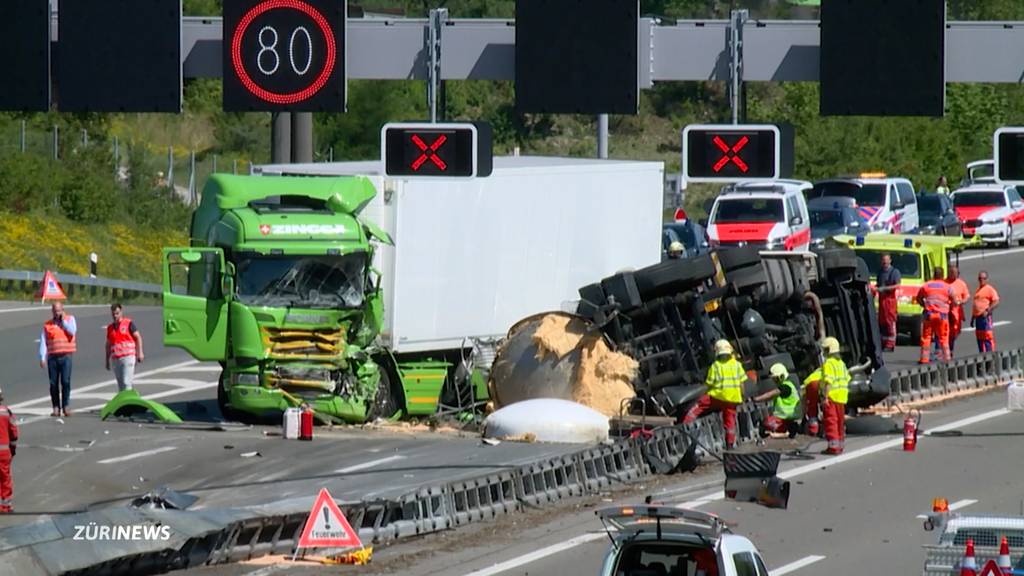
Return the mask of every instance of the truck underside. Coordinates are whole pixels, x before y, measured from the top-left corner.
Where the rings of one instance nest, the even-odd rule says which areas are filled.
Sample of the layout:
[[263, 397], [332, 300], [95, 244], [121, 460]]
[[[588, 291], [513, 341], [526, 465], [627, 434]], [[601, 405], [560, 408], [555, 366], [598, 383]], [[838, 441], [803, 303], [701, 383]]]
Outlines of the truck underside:
[[[819, 342], [826, 336], [835, 336], [842, 344], [842, 354], [853, 375], [849, 409], [871, 406], [888, 396], [889, 374], [883, 363], [877, 320], [865, 264], [849, 248], [830, 248], [810, 253], [766, 252], [744, 247], [720, 251], [693, 258], [668, 261], [638, 270], [620, 273], [579, 289], [581, 300], [576, 314], [594, 329], [599, 330], [616, 349], [638, 361], [638, 375], [633, 385], [639, 400], [632, 409], [665, 416], [678, 416], [703, 393], [706, 370], [713, 360], [713, 343], [722, 337], [733, 342], [745, 367], [757, 375], [744, 394], [748, 398], [771, 387], [767, 369], [779, 361], [802, 378], [821, 366]], [[511, 361], [498, 355], [492, 375], [493, 394], [500, 405], [502, 398], [521, 398], [523, 386], [531, 386], [530, 397], [571, 397], [567, 366], [553, 365], [531, 372], [532, 383], [523, 382], [510, 367], [530, 355], [519, 355]], [[536, 323], [523, 323], [513, 330], [504, 350], [517, 350], [532, 337]]]

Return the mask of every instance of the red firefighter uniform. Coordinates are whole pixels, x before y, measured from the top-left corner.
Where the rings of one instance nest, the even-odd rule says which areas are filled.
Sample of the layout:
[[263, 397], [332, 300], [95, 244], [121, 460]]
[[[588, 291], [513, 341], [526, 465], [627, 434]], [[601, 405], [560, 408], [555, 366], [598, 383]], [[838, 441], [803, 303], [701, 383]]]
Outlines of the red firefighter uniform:
[[706, 381], [708, 391], [686, 414], [683, 420], [684, 425], [690, 423], [706, 412], [721, 411], [727, 446], [731, 448], [736, 445], [737, 425], [737, 408], [743, 401], [743, 386], [748, 378], [741, 363], [734, 358], [731, 344], [724, 340], [720, 340], [715, 344], [716, 360], [708, 370]]
[[0, 396], [0, 513], [8, 513], [12, 511], [13, 501], [13, 483], [11, 467], [11, 463], [16, 451], [16, 445], [18, 437], [18, 431], [12, 411], [6, 406], [2, 404], [2, 396]]
[[804, 412], [806, 417], [807, 427], [807, 434], [814, 436], [818, 435], [820, 430], [819, 426], [819, 413], [820, 395], [824, 389], [821, 383], [823, 377], [821, 367], [806, 377], [803, 381]]
[[941, 349], [941, 360], [950, 360], [949, 339], [949, 319], [951, 306], [954, 300], [953, 289], [942, 279], [933, 279], [922, 286], [917, 297], [919, 303], [923, 308], [920, 364], [929, 364], [931, 347], [933, 337], [937, 338]]
[[848, 400], [849, 383], [851, 379], [848, 369], [839, 352], [839, 342], [834, 338], [830, 337], [825, 339], [823, 345], [827, 358], [822, 367], [822, 382], [826, 389], [826, 393], [824, 413], [825, 425], [825, 433], [828, 446], [825, 452], [829, 454], [841, 454], [845, 447], [845, 411]]
[[898, 310], [897, 287], [901, 281], [900, 271], [890, 264], [887, 268], [880, 269], [876, 282], [876, 290], [879, 299], [878, 316], [879, 327], [882, 339], [883, 350], [894, 351], [897, 339], [897, 328]]
[[970, 298], [969, 286], [959, 277], [948, 283], [953, 293], [953, 300], [950, 311], [948, 336], [950, 355], [952, 356], [955, 346], [955, 342], [962, 330], [965, 315], [963, 307], [963, 303], [967, 302]]

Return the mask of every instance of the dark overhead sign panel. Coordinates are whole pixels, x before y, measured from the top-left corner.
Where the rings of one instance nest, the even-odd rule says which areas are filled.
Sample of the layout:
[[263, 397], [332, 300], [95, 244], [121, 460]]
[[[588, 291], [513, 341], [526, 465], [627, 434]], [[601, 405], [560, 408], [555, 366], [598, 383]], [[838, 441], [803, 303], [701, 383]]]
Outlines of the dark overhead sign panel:
[[490, 176], [492, 169], [493, 158], [491, 130], [489, 124], [479, 122], [475, 123], [387, 123], [382, 130], [382, 158], [386, 176], [409, 177], [461, 177]]
[[944, 112], [944, 48], [946, 0], [823, 0], [821, 5], [820, 84], [820, 114], [825, 115], [921, 116], [942, 116]]
[[0, 94], [0, 110], [17, 111], [45, 111], [49, 109], [50, 99], [50, 69], [49, 65], [50, 47], [50, 17], [49, 0], [1, 0], [0, 5], [0, 53], [4, 54], [9, 67]]
[[699, 182], [775, 179], [780, 177], [780, 158], [781, 150], [779, 129], [772, 125], [689, 125], [683, 129], [682, 145], [683, 153], [682, 162], [684, 178], [688, 181]]
[[521, 112], [597, 114], [605, 113], [637, 114], [639, 103], [639, 57], [638, 46], [639, 2], [634, 0], [517, 0], [515, 23], [515, 87], [516, 109]]
[[57, 109], [66, 112], [180, 112], [182, 88], [181, 45], [181, 0], [60, 0], [58, 13], [59, 29], [55, 63]]
[[1003, 127], [996, 130], [994, 138], [995, 177], [997, 181], [1017, 185], [1024, 185], [1024, 127]]
[[346, 2], [337, 0], [225, 0], [223, 12], [223, 108], [227, 111], [305, 111], [344, 112], [346, 105]]

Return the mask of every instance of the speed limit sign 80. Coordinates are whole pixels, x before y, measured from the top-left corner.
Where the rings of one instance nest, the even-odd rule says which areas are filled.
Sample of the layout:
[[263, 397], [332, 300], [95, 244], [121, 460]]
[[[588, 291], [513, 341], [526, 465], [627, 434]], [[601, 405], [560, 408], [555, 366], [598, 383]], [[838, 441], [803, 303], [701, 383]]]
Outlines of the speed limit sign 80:
[[225, 111], [339, 111], [345, 111], [346, 58], [346, 3], [335, 0], [224, 0], [224, 72], [223, 107]]

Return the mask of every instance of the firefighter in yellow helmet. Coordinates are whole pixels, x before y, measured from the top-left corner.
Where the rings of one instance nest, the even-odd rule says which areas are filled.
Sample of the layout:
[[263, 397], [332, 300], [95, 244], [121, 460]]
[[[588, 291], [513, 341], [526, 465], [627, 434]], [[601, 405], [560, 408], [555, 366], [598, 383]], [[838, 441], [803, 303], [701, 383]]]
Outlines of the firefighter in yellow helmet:
[[667, 253], [670, 259], [678, 259], [682, 258], [685, 250], [685, 246], [681, 242], [677, 241], [673, 241], [669, 246]]
[[708, 370], [705, 384], [709, 390], [688, 411], [683, 420], [684, 424], [691, 423], [704, 413], [716, 411], [722, 412], [727, 448], [734, 448], [736, 444], [737, 426], [737, 408], [743, 401], [743, 387], [748, 378], [741, 363], [735, 358], [732, 345], [726, 340], [722, 339], [714, 344], [716, 359]]
[[825, 433], [828, 446], [824, 453], [829, 454], [840, 454], [844, 451], [845, 439], [845, 411], [848, 398], [849, 385], [851, 378], [847, 367], [840, 354], [840, 345], [837, 339], [833, 337], [828, 337], [821, 343], [826, 359], [822, 367], [822, 383], [824, 387], [824, 407]]
[[763, 435], [767, 436], [769, 432], [787, 433], [791, 439], [798, 434], [802, 415], [799, 388], [792, 382], [787, 367], [781, 363], [775, 363], [769, 368], [769, 373], [776, 388], [754, 398], [758, 402], [773, 399], [773, 405], [772, 414], [765, 418]]

